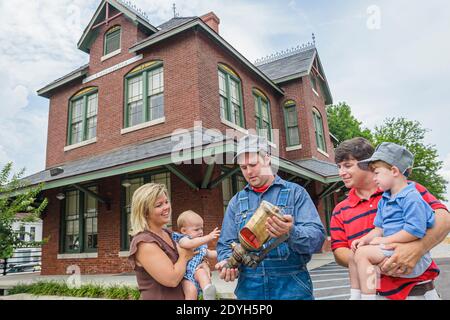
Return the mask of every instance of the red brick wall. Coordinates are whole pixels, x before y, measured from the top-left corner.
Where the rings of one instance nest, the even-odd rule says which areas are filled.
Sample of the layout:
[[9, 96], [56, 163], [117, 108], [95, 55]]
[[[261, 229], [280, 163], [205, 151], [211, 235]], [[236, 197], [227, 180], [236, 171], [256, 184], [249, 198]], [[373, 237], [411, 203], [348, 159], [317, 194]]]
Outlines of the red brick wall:
[[[320, 90], [320, 86], [318, 86], [318, 90], [319, 96], [318, 96], [313, 92], [311, 83], [308, 77], [304, 77], [302, 82], [303, 86], [303, 94], [304, 94], [306, 117], [311, 129], [309, 131], [309, 140], [311, 144], [311, 152], [312, 156], [320, 160], [331, 162], [334, 162], [334, 148], [330, 138], [325, 105], [324, 97], [324, 93]], [[330, 156], [328, 157], [324, 156], [323, 154], [317, 151], [317, 145], [315, 135], [313, 120], [313, 115], [312, 111], [314, 107], [319, 111], [322, 117], [323, 121], [325, 139], [326, 147], [326, 153]]]
[[[47, 168], [86, 157], [107, 152], [113, 149], [169, 134], [174, 130], [180, 128], [192, 128], [195, 120], [199, 120], [198, 84], [197, 52], [195, 42], [191, 41], [191, 37], [182, 35], [171, 39], [159, 45], [144, 53], [144, 59], [106, 76], [99, 78], [84, 85], [77, 83], [65, 86], [51, 97], [50, 104], [46, 164]], [[124, 76], [135, 67], [143, 63], [156, 59], [163, 60], [165, 76], [165, 109], [166, 123], [121, 135], [124, 121]], [[68, 106], [70, 98], [78, 91], [88, 86], [97, 86], [99, 90], [97, 137], [96, 143], [66, 152], [64, 152], [67, 136]]]

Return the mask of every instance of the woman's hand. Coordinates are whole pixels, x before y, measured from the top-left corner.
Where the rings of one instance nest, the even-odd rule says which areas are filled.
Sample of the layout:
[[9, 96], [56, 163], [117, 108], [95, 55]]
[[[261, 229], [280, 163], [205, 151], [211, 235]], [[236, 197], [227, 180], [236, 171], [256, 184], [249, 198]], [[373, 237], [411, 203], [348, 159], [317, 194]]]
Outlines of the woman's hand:
[[194, 257], [195, 255], [199, 254], [199, 251], [195, 251], [194, 253], [194, 249], [187, 249], [183, 248], [177, 244], [177, 250], [180, 258], [184, 259], [184, 260], [188, 261]]

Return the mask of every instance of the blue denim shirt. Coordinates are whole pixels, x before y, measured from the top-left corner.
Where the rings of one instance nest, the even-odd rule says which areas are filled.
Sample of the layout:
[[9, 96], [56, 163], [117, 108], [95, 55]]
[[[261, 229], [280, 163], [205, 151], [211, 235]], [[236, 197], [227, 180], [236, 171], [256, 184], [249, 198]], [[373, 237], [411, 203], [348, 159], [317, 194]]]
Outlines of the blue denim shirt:
[[435, 217], [433, 209], [425, 202], [420, 194], [417, 190], [414, 183], [410, 182], [403, 190], [393, 197], [389, 191], [385, 192], [379, 202], [377, 214], [374, 223], [375, 226], [383, 229], [383, 235], [386, 237], [394, 234], [402, 230], [404, 230], [418, 238], [422, 238], [426, 235], [426, 230], [433, 227], [435, 222]]

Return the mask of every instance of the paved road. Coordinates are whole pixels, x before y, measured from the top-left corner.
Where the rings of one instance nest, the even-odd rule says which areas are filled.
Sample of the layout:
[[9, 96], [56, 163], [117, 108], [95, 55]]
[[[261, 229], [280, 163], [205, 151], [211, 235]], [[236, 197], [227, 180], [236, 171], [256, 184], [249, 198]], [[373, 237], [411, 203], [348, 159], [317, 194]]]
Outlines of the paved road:
[[[345, 300], [349, 298], [350, 287], [347, 269], [340, 266], [334, 262], [313, 270], [310, 272], [314, 287], [314, 294], [317, 300]], [[450, 258], [446, 258], [444, 259], [435, 259], [441, 271], [441, 273], [436, 283], [436, 287], [443, 300], [450, 300]]]

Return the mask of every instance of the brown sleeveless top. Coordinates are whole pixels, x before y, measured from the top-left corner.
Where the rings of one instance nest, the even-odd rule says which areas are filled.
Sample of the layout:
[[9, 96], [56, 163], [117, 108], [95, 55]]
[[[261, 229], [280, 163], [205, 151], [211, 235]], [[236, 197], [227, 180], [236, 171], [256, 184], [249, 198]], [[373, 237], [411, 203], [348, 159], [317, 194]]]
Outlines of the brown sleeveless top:
[[172, 240], [172, 247], [160, 237], [154, 233], [149, 231], [145, 231], [134, 236], [130, 245], [130, 254], [128, 260], [132, 267], [135, 271], [140, 292], [141, 292], [140, 300], [184, 300], [185, 298], [181, 283], [175, 288], [166, 287], [157, 282], [143, 267], [136, 265], [136, 254], [139, 243], [156, 243], [164, 252], [175, 265], [179, 257], [177, 250], [176, 242], [172, 239], [172, 235], [170, 231], [164, 229], [169, 235]]

